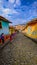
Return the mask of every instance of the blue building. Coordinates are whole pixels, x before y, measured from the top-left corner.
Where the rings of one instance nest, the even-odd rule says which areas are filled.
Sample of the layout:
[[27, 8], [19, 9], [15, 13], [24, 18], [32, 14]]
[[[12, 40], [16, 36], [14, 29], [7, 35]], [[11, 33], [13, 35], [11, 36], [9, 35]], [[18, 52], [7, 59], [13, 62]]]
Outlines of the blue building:
[[0, 17], [0, 36], [3, 32], [6, 36], [7, 35], [9, 34], [9, 23], [12, 23], [3, 17], [1, 15]]

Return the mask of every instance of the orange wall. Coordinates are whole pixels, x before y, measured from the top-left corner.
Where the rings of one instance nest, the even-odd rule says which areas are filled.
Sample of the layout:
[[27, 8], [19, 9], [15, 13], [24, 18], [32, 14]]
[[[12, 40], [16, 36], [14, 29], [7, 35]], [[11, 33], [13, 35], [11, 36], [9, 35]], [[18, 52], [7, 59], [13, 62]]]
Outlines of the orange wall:
[[23, 32], [27, 34], [29, 36], [35, 38], [37, 38], [37, 22], [36, 24], [28, 25], [27, 27]]

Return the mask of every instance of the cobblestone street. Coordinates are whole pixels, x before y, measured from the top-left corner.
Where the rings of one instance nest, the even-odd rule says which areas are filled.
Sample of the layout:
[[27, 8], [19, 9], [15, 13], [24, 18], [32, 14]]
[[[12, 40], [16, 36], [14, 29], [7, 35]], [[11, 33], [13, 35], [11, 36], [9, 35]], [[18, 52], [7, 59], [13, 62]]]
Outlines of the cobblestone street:
[[18, 33], [16, 36], [16, 37], [12, 42], [7, 44], [1, 51], [0, 49], [0, 65], [37, 65], [37, 44], [28, 38], [23, 35], [22, 33]]

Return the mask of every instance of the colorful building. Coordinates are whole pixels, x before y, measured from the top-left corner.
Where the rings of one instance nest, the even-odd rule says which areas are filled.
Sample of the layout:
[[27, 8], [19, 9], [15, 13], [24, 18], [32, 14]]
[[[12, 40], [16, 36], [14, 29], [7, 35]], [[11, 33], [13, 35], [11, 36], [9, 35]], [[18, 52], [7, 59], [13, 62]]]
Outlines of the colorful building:
[[20, 32], [25, 28], [25, 24], [18, 24], [20, 25], [15, 25], [15, 28]]
[[16, 33], [15, 32], [15, 28], [13, 26], [9, 26], [9, 30], [10, 34]]
[[24, 33], [28, 36], [33, 38], [37, 38], [37, 18], [35, 19], [34, 19], [26, 24], [25, 30], [22, 32]]
[[8, 38], [10, 33], [9, 32], [9, 23], [12, 23], [3, 17], [1, 15], [0, 17], [0, 36], [3, 32], [6, 38]]

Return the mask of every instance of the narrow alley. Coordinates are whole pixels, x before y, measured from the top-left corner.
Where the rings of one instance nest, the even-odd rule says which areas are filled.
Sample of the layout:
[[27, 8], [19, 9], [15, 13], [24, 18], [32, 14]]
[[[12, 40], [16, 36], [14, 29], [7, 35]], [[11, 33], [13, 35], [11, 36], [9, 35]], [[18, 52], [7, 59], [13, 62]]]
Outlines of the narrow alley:
[[9, 42], [4, 48], [0, 50], [0, 65], [37, 65], [37, 44], [30, 39], [26, 37], [21, 33], [19, 33], [15, 36], [17, 37], [13, 40], [11, 41], [13, 42]]

